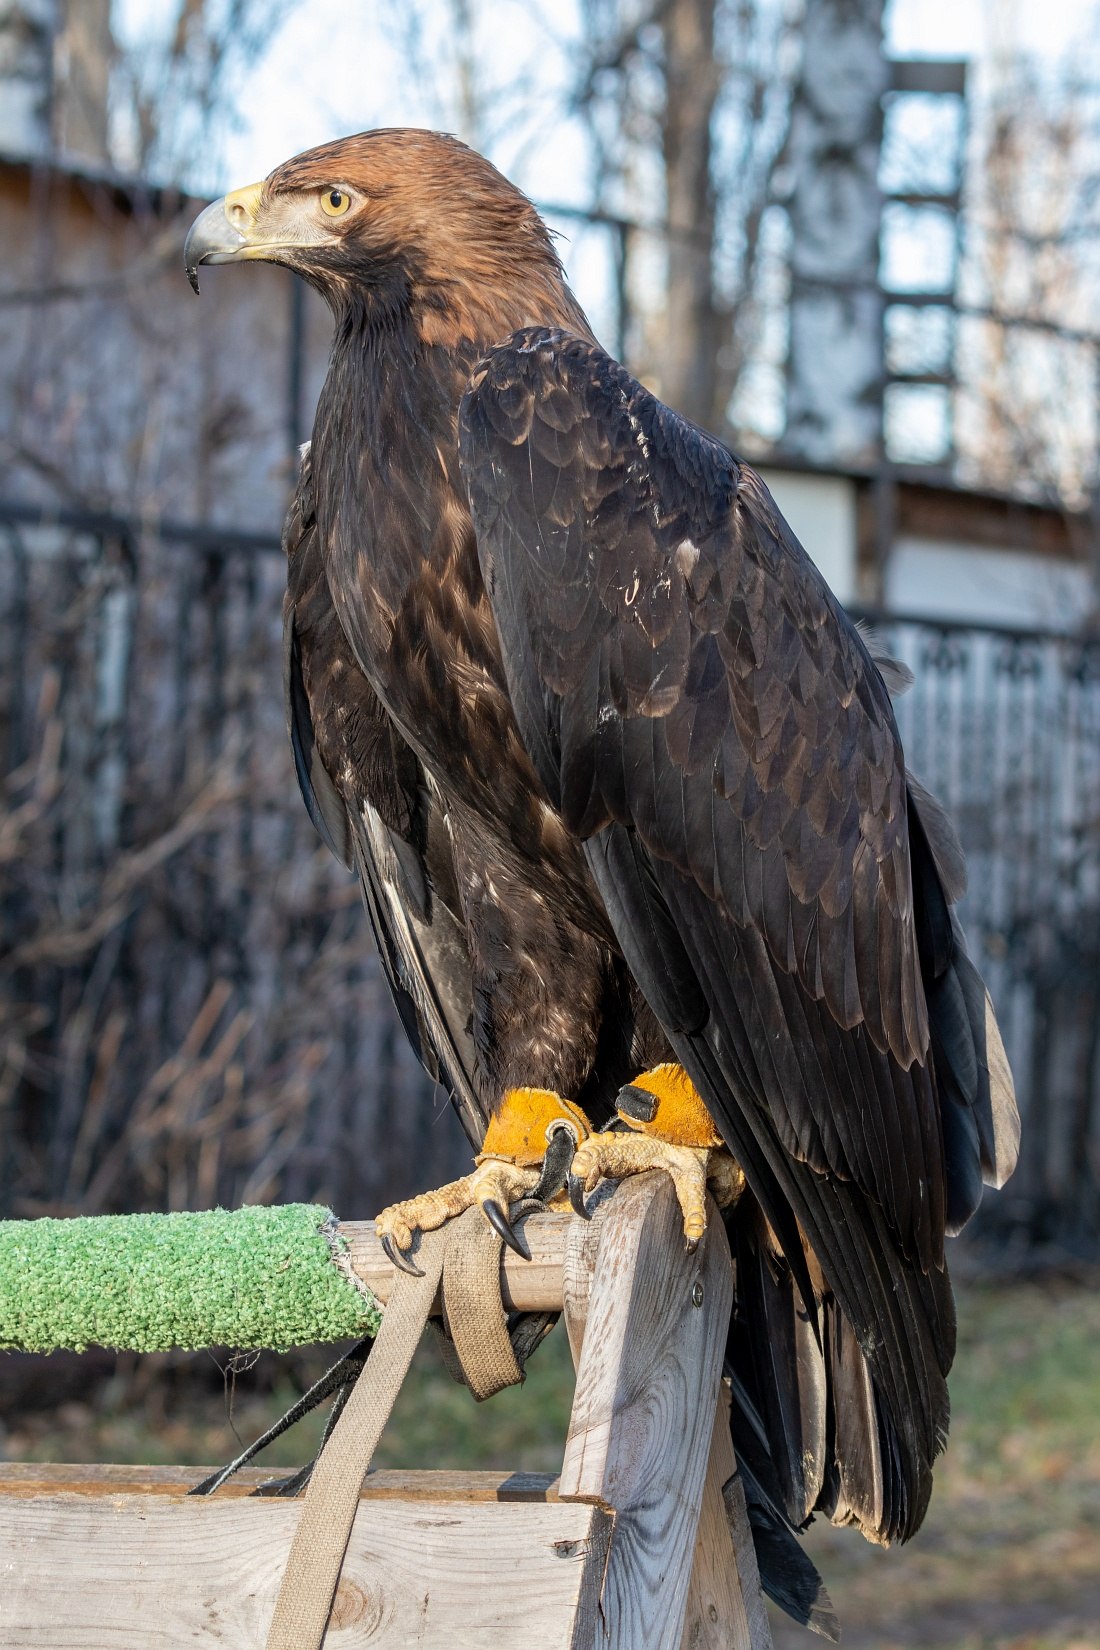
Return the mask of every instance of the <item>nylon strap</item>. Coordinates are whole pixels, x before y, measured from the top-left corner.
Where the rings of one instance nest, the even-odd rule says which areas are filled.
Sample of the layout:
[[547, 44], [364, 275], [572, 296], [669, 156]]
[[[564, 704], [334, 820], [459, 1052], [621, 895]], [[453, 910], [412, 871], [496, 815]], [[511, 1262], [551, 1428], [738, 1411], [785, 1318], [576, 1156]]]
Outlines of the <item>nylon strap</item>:
[[375, 1342], [343, 1411], [313, 1468], [283, 1575], [265, 1650], [321, 1650], [366, 1472], [418, 1344], [442, 1281], [449, 1325], [467, 1382], [476, 1396], [485, 1396], [523, 1378], [508, 1337], [500, 1290], [500, 1241], [476, 1206], [434, 1232], [421, 1233], [416, 1260], [424, 1275], [418, 1278], [398, 1270]]

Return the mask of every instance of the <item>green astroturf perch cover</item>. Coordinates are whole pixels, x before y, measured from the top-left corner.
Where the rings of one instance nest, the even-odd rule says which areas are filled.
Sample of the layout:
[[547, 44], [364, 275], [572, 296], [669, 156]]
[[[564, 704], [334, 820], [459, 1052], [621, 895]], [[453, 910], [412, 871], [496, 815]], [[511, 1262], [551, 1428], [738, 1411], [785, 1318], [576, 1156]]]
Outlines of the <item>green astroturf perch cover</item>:
[[97, 1345], [140, 1352], [220, 1346], [244, 1349], [289, 1347], [376, 1333], [380, 1320], [379, 1302], [353, 1275], [332, 1212], [319, 1205], [293, 1204], [211, 1212], [0, 1221], [0, 1349], [39, 1353]]

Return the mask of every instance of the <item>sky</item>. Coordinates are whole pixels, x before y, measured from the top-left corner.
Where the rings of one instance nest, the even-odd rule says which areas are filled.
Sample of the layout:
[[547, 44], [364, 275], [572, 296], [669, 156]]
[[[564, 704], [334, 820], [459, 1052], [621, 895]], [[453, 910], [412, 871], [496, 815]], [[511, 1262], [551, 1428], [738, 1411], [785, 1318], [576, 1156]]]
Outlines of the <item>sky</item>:
[[1042, 57], [1059, 56], [1087, 29], [1093, 0], [895, 0], [886, 7], [886, 28], [889, 47], [898, 56], [962, 56], [981, 59], [995, 50], [1013, 48]]
[[[211, 194], [258, 179], [288, 156], [345, 133], [380, 125], [458, 126], [449, 49], [450, 0], [426, 0], [421, 9], [428, 22], [414, 50], [402, 28], [410, 8], [401, 0], [299, 0], [234, 88], [231, 112], [214, 145], [204, 133], [193, 174], [179, 181]], [[484, 24], [475, 48], [479, 81], [485, 84], [486, 149], [497, 164], [535, 200], [558, 235], [567, 273], [598, 334], [616, 347], [613, 250], [608, 233], [547, 209], [552, 202], [584, 208], [592, 199], [588, 144], [582, 125], [565, 112], [575, 72], [579, 0], [488, 0], [471, 8]], [[1097, 39], [1089, 34], [1098, 0], [888, 0], [885, 14], [886, 50], [897, 57], [943, 56], [968, 58], [970, 119], [974, 121], [1002, 61], [1024, 54], [1052, 65], [1072, 50], [1096, 56]], [[948, 391], [899, 386], [886, 420], [894, 456], [933, 461], [948, 439]], [[884, 277], [897, 288], [939, 286], [927, 278], [936, 262], [936, 233], [948, 242], [945, 255], [953, 263], [954, 227], [909, 216], [897, 235], [884, 234]], [[766, 440], [782, 433], [784, 346], [765, 349], [742, 388], [752, 406], [745, 421]], [[115, 0], [114, 26], [123, 48], [138, 48], [170, 27], [178, 13], [178, 0]], [[917, 152], [955, 149], [952, 140], [916, 135]], [[664, 206], [631, 201], [632, 216], [660, 219]]]
[[[437, 0], [440, 27], [426, 29], [421, 51], [430, 72], [410, 72], [410, 53], [401, 39], [402, 0], [298, 0], [264, 54], [242, 75], [216, 155], [187, 182], [211, 194], [259, 178], [288, 156], [337, 136], [376, 125], [455, 125], [453, 114], [433, 92], [432, 59], [439, 60], [447, 21], [445, 0]], [[560, 112], [575, 66], [569, 49], [577, 29], [577, 0], [496, 0], [478, 9], [489, 19], [478, 45], [478, 65], [495, 89], [489, 107], [502, 110], [501, 129], [491, 137], [492, 158], [542, 206], [551, 201], [582, 206], [590, 199], [585, 138], [579, 126]], [[1084, 36], [1096, 0], [887, 0], [886, 45], [897, 56], [962, 56], [972, 59], [978, 78], [990, 72], [998, 53], [1020, 50], [1051, 60]], [[551, 219], [563, 236], [563, 253], [574, 284], [597, 318], [610, 302], [610, 268], [602, 238], [580, 232], [573, 221]], [[131, 49], [168, 28], [178, 12], [178, 0], [115, 0], [114, 25], [121, 44]]]
[[[428, 123], [438, 116], [429, 88], [411, 74], [395, 39], [398, 31], [377, 20], [400, 15], [401, 0], [302, 0], [278, 30], [269, 49], [243, 79], [237, 93], [234, 126], [223, 147], [221, 176], [207, 180], [212, 187], [261, 176], [291, 153], [367, 125]], [[891, 0], [886, 7], [887, 49], [899, 56], [961, 56], [988, 63], [997, 51], [1016, 49], [1047, 59], [1061, 55], [1086, 32], [1092, 0]], [[529, 101], [551, 101], [554, 88], [567, 83], [570, 71], [569, 42], [576, 28], [576, 0], [543, 0], [543, 24], [535, 23], [529, 0], [497, 0], [478, 55], [502, 87], [529, 75]], [[583, 151], [566, 123], [558, 122], [524, 158], [525, 184], [533, 192], [564, 199], [581, 199]], [[178, 7], [169, 0], [115, 0], [115, 31], [124, 45], [137, 43], [172, 20]]]
[[[445, 107], [446, 0], [437, 0], [441, 25], [420, 44], [428, 68], [410, 72], [411, 54], [401, 32], [402, 0], [298, 0], [268, 48], [241, 79], [213, 166], [184, 181], [198, 193], [213, 194], [260, 178], [285, 158], [338, 136], [376, 126], [403, 125], [457, 128], [453, 109]], [[493, 0], [475, 9], [488, 23], [478, 44], [478, 67], [495, 93], [484, 101], [501, 115], [490, 149], [493, 160], [545, 209], [547, 202], [582, 207], [590, 202], [586, 141], [580, 126], [560, 114], [576, 67], [570, 48], [578, 32], [576, 0]], [[547, 212], [550, 225], [559, 234], [570, 277], [600, 330], [610, 319], [612, 271], [604, 235]], [[178, 0], [114, 0], [113, 27], [122, 48], [137, 48], [169, 27], [178, 11]]]

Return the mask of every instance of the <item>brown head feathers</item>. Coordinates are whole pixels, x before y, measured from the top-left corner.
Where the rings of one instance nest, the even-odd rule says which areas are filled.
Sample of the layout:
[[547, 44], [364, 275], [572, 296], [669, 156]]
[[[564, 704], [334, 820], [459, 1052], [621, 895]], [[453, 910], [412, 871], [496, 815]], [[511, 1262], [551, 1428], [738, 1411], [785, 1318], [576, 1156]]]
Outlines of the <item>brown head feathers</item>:
[[266, 211], [277, 215], [282, 202], [298, 210], [303, 197], [318, 196], [332, 213], [328, 238], [293, 260], [294, 266], [325, 295], [339, 316], [349, 305], [380, 317], [405, 309], [426, 343], [493, 341], [529, 322], [555, 323], [588, 336], [589, 328], [568, 287], [551, 235], [530, 201], [489, 162], [455, 137], [417, 129], [379, 129], [336, 140], [299, 155], [276, 168], [262, 185]]

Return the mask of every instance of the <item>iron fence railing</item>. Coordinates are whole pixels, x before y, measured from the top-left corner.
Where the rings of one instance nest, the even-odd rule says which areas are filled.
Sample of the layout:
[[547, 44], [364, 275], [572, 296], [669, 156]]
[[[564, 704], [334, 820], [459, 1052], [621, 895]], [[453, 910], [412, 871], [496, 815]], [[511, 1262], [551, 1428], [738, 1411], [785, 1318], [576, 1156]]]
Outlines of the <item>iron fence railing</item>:
[[0, 1036], [4, 1040], [0, 1078], [0, 1212], [31, 1213], [317, 1197], [355, 1214], [458, 1171], [465, 1148], [444, 1096], [425, 1077], [395, 1024], [353, 881], [322, 848], [298, 800], [281, 706], [281, 559], [275, 539], [164, 524], [157, 530], [118, 518], [0, 506], [0, 753], [7, 776], [0, 794]]
[[960, 909], [972, 949], [996, 1004], [1017, 1083], [1024, 1123], [1024, 1147], [1018, 1175], [983, 1216], [987, 1231], [1013, 1230], [1030, 1242], [1092, 1247], [1100, 1233], [1100, 639], [894, 618], [878, 622], [890, 646], [915, 671], [914, 687], [894, 706], [909, 766], [947, 805], [967, 851], [968, 889]]

